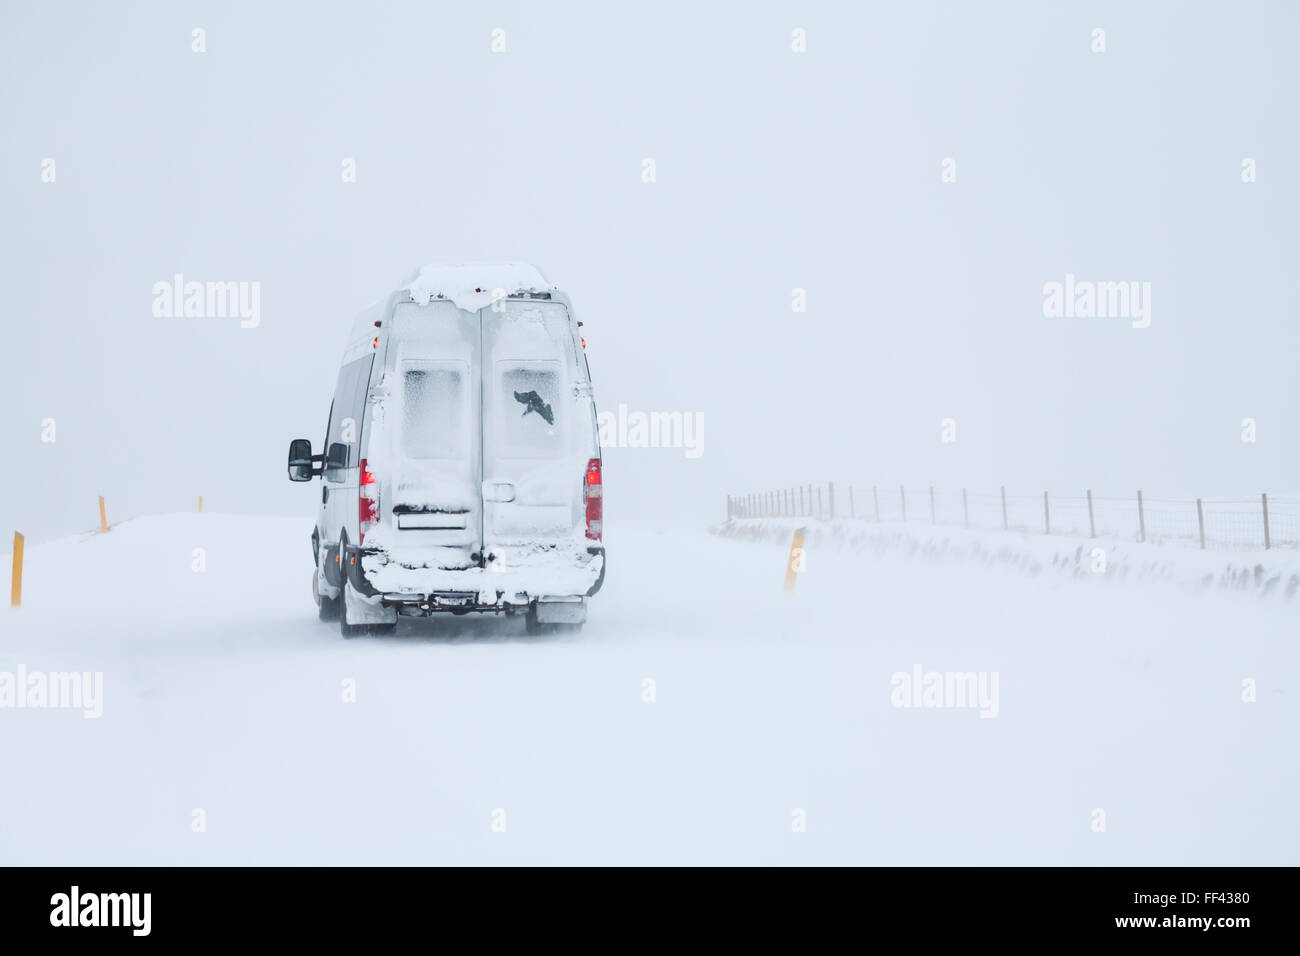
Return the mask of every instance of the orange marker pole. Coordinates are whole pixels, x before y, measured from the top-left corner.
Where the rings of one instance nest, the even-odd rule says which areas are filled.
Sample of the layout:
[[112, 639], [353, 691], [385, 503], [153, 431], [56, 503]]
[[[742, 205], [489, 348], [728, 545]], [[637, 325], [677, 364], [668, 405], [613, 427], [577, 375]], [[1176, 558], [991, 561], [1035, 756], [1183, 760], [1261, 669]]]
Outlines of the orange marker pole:
[[788, 557], [784, 585], [784, 590], [787, 595], [793, 593], [798, 574], [804, 570], [805, 559], [803, 546], [807, 531], [807, 527], [800, 527], [794, 531], [790, 552]]
[[24, 545], [24, 536], [15, 530], [14, 538], [11, 592], [11, 608], [17, 608], [21, 605], [22, 574]]
[[101, 533], [107, 532], [108, 528], [106, 517], [105, 501], [103, 496], [99, 496], [100, 529]]

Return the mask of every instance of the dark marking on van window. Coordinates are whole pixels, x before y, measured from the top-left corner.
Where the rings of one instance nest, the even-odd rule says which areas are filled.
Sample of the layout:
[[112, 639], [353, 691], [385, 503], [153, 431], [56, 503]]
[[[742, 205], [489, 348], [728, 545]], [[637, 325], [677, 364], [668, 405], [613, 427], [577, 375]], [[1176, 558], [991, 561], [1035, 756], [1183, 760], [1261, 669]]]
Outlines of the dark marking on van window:
[[541, 398], [534, 389], [524, 393], [513, 391], [514, 399], [526, 406], [522, 416], [526, 416], [530, 412], [535, 412], [550, 425], [555, 424], [551, 405], [543, 402]]

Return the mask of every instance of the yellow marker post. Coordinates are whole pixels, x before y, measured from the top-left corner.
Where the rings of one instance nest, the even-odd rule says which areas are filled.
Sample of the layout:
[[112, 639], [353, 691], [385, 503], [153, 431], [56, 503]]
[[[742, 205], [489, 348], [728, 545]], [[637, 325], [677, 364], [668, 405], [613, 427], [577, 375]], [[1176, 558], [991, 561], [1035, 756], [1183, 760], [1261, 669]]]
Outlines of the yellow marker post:
[[108, 528], [106, 517], [106, 513], [105, 502], [103, 496], [99, 496], [100, 530], [101, 534], [107, 532]]
[[199, 496], [198, 501], [198, 512], [202, 513], [203, 507], [203, 496]]
[[17, 608], [21, 605], [22, 573], [24, 542], [24, 536], [15, 530], [14, 537], [11, 594], [11, 608]]
[[787, 595], [793, 593], [798, 574], [804, 570], [805, 561], [804, 552], [804, 542], [806, 535], [807, 527], [799, 527], [794, 532], [788, 559], [784, 584], [784, 590]]

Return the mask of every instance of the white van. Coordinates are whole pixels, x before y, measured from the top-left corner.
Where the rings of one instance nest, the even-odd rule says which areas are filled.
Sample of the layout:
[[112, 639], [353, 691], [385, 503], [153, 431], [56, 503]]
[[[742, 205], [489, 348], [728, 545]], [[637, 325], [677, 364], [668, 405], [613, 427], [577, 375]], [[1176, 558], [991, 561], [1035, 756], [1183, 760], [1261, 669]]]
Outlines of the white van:
[[602, 470], [593, 393], [583, 342], [569, 299], [534, 267], [517, 263], [466, 263], [426, 266], [414, 279], [357, 317], [339, 372], [322, 453], [314, 454], [306, 438], [291, 442], [287, 469], [293, 482], [323, 477], [312, 551], [315, 563], [313, 590], [322, 620], [339, 619], [344, 636], [393, 630], [399, 616], [426, 616], [437, 612], [525, 614], [528, 632], [579, 628], [604, 578]]

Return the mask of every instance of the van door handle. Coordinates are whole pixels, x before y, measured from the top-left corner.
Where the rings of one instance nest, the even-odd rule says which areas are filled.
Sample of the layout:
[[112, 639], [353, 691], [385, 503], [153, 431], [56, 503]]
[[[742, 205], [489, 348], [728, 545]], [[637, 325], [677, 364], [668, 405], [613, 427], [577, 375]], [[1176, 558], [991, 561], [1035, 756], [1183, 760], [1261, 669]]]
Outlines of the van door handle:
[[482, 496], [484, 501], [502, 503], [514, 502], [516, 495], [516, 490], [514, 484], [508, 481], [485, 481], [482, 486]]

